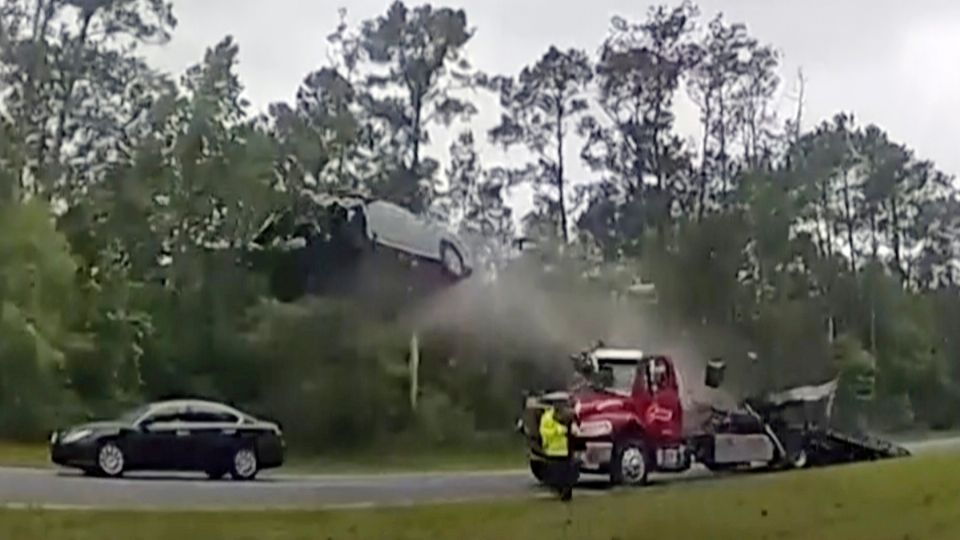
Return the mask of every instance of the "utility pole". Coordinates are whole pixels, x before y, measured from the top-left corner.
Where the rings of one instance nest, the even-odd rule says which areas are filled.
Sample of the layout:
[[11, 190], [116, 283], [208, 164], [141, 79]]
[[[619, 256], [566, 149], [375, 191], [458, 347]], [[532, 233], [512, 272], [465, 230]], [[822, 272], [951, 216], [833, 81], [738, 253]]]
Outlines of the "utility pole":
[[409, 363], [410, 391], [409, 397], [411, 410], [416, 411], [417, 409], [419, 377], [419, 345], [417, 332], [413, 331], [411, 336], [410, 345]]

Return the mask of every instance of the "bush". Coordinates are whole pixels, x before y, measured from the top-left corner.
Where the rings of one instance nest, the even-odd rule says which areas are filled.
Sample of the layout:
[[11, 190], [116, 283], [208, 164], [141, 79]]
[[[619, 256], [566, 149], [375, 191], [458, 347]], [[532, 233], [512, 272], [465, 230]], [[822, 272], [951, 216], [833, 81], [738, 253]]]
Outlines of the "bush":
[[432, 446], [455, 446], [465, 443], [475, 431], [475, 424], [473, 414], [460, 405], [456, 404], [450, 397], [440, 391], [431, 389], [424, 392], [420, 398], [415, 416], [415, 427], [414, 431], [420, 442]]
[[291, 440], [308, 449], [319, 450], [354, 448], [372, 444], [384, 433], [401, 429], [409, 415], [405, 391], [406, 373], [406, 343], [397, 335], [377, 323], [363, 319], [355, 309], [344, 303], [315, 299], [300, 304], [286, 305], [268, 302], [255, 309], [255, 326], [246, 338], [255, 356], [260, 394], [251, 405], [264, 414], [280, 421]]

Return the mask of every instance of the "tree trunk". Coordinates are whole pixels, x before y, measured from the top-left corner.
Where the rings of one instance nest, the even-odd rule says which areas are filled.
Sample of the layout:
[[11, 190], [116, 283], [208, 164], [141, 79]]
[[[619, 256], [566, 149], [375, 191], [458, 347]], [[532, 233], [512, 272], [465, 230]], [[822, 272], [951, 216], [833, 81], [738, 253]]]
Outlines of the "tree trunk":
[[656, 102], [653, 135], [654, 155], [657, 179], [657, 205], [661, 213], [657, 218], [656, 233], [658, 245], [663, 246], [665, 234], [665, 228], [669, 219], [672, 202], [672, 198], [665, 185], [665, 175], [664, 166], [665, 152], [661, 142], [662, 131], [660, 121], [663, 109], [663, 103], [664, 99], [661, 80], [661, 85], [658, 89]]
[[85, 13], [82, 18], [80, 33], [76, 41], [70, 74], [68, 77], [58, 117], [55, 142], [52, 149], [53, 153], [52, 160], [55, 164], [59, 164], [62, 148], [66, 134], [66, 124], [67, 116], [72, 107], [73, 93], [78, 81], [78, 76], [82, 63], [82, 52], [86, 43], [90, 25], [96, 11], [92, 10]]
[[419, 373], [420, 359], [419, 355], [420, 349], [418, 335], [416, 331], [412, 332], [409, 347], [409, 401], [411, 410], [415, 412], [417, 410], [419, 390]]
[[559, 193], [559, 204], [562, 232], [562, 237], [565, 244], [569, 243], [569, 234], [565, 192], [564, 165], [564, 155], [563, 146], [564, 142], [563, 129], [564, 108], [558, 105], [556, 123], [557, 121], [556, 134], [558, 147], [557, 150], [557, 185]]
[[633, 157], [634, 162], [635, 184], [629, 186], [631, 197], [643, 192], [645, 166], [644, 159], [644, 146], [637, 138], [636, 129], [629, 129], [629, 126], [638, 126], [642, 124], [641, 105], [636, 101], [633, 103], [632, 124], [625, 124], [628, 128], [620, 127], [625, 140], [632, 142], [635, 149]]
[[[414, 116], [412, 130], [412, 147], [410, 167], [409, 166], [410, 177], [415, 184], [409, 193], [405, 191], [405, 186], [403, 193], [412, 197], [408, 202], [419, 211], [429, 203], [422, 200], [423, 193], [421, 191], [419, 171], [421, 144], [421, 132], [423, 105], [423, 93], [419, 85], [416, 85], [413, 90], [412, 103], [414, 110]], [[432, 191], [433, 187], [431, 184], [429, 193], [425, 194], [427, 199], [432, 198]]]
[[419, 168], [420, 154], [420, 139], [422, 116], [422, 111], [423, 105], [422, 100], [423, 96], [418, 89], [414, 97], [414, 106], [415, 112], [413, 130], [413, 144], [411, 165], [411, 169], [415, 174]]
[[817, 226], [814, 230], [816, 244], [820, 254], [825, 256], [826, 252], [826, 244], [825, 239], [820, 226], [819, 216], [818, 214]]
[[875, 359], [876, 358], [877, 352], [877, 337], [875, 296], [874, 291], [870, 290], [870, 339], [871, 353]]
[[794, 136], [793, 138], [795, 142], [799, 141], [802, 131], [802, 123], [805, 93], [805, 78], [801, 67], [798, 71], [799, 92], [797, 109], [795, 117]]
[[654, 154], [658, 189], [663, 193], [665, 186], [664, 187], [665, 180], [663, 166], [663, 152], [660, 139], [661, 132], [659, 123], [662, 112], [663, 100], [662, 91], [658, 91], [655, 111], [653, 136]]
[[725, 123], [725, 105], [722, 87], [719, 96], [719, 140], [720, 148], [719, 148], [721, 168], [720, 172], [722, 185], [722, 195], [725, 199], [728, 189], [728, 180], [726, 144], [726, 133], [727, 127]]
[[850, 196], [849, 177], [849, 169], [844, 169], [843, 174], [844, 219], [847, 231], [847, 237], [849, 253], [849, 264], [851, 273], [855, 275], [857, 271], [856, 258], [856, 248], [854, 238], [855, 217], [853, 213]]
[[710, 104], [711, 93], [705, 94], [704, 103], [703, 134], [702, 141], [702, 151], [700, 171], [700, 188], [698, 194], [698, 200], [697, 217], [698, 221], [702, 221], [705, 213], [706, 194], [708, 186], [707, 162], [708, 150], [707, 146], [709, 141], [710, 125], [712, 118], [712, 112]]
[[[337, 173], [336, 171], [337, 179], [337, 183], [341, 186], [345, 185], [343, 175], [345, 158], [346, 150], [346, 143], [341, 143], [338, 153]], [[356, 185], [352, 187], [356, 190]]]
[[828, 180], [825, 179], [820, 182], [821, 194], [821, 217], [823, 221], [825, 233], [825, 246], [826, 250], [823, 254], [828, 257], [832, 255], [832, 248], [833, 240], [831, 232], [832, 226], [829, 216]]
[[893, 245], [894, 259], [896, 270], [901, 279], [901, 285], [906, 281], [906, 275], [902, 263], [900, 228], [900, 220], [897, 197], [895, 191], [890, 198], [891, 220], [891, 237]]
[[[46, 50], [47, 46], [46, 33], [55, 10], [55, 4], [53, 0], [38, 0], [33, 16], [32, 26], [33, 56], [24, 90], [24, 114], [26, 118], [22, 119], [24, 125], [30, 126], [30, 131], [37, 136], [36, 159], [35, 171], [42, 170], [46, 151], [46, 135], [42, 112], [38, 110], [37, 98], [41, 66], [46, 64]], [[27, 187], [27, 179], [23, 176], [30, 168], [25, 166], [20, 173], [19, 187], [25, 194]], [[30, 191], [35, 193], [37, 186], [33, 184]], [[38, 180], [35, 176], [33, 183]]]

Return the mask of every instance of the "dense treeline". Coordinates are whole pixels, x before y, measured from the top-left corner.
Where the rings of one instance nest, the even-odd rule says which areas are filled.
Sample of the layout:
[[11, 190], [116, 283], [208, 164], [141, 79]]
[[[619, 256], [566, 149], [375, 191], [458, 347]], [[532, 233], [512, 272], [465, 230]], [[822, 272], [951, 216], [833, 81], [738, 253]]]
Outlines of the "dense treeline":
[[[236, 73], [238, 45], [228, 36], [176, 80], [148, 66], [139, 54], [143, 47], [162, 45], [177, 27], [170, 5], [160, 0], [3, 0], [0, 4], [0, 302], [0, 436], [31, 437], [79, 416], [107, 414], [142, 400], [179, 394], [228, 400], [279, 419], [298, 443], [318, 449], [372, 444], [387, 439], [455, 443], [477, 432], [509, 428], [520, 389], [556, 382], [574, 338], [644, 336], [648, 343], [687, 341], [702, 354], [726, 354], [744, 387], [773, 387], [842, 375], [875, 391], [847, 401], [849, 417], [881, 427], [950, 426], [960, 422], [960, 333], [956, 332], [958, 195], [953, 179], [877, 128], [843, 114], [803, 131], [802, 96], [795, 115], [783, 122], [773, 104], [782, 91], [778, 52], [721, 16], [702, 18], [692, 3], [652, 8], [644, 20], [613, 19], [608, 37], [593, 52], [550, 46], [517, 75], [484, 74], [472, 66], [464, 48], [476, 33], [463, 10], [395, 2], [376, 18], [352, 25], [345, 17], [329, 37], [328, 63], [305, 76], [294, 101], [251, 113]], [[335, 189], [361, 190], [447, 222], [478, 242], [485, 271], [461, 290], [381, 310], [339, 294], [279, 302], [269, 272], [248, 264], [244, 254], [268, 214], [293, 206], [299, 192]], [[477, 90], [499, 97], [498, 124], [486, 134], [470, 130]], [[691, 141], [675, 130], [677, 101], [690, 100], [700, 110], [701, 132]], [[409, 340], [419, 327], [421, 373], [416, 400], [410, 396]], [[536, 205], [527, 216], [513, 216], [511, 188], [531, 185]], [[510, 166], [487, 164], [478, 143], [484, 140], [514, 150]], [[510, 239], [522, 232], [539, 240], [537, 252], [509, 259]], [[642, 279], [657, 284], [657, 306], [631, 299], [630, 287]], [[440, 131], [454, 135], [446, 164], [433, 157]], [[589, 178], [574, 178], [578, 162], [590, 171]]]

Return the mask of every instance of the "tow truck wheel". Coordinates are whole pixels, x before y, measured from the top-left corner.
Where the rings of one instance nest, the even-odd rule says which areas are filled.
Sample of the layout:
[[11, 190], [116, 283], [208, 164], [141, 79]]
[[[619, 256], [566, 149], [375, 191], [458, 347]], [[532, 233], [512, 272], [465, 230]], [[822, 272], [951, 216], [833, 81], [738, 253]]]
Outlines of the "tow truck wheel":
[[791, 456], [790, 461], [790, 465], [795, 469], [802, 469], [808, 467], [808, 457], [806, 452], [804, 449], [800, 449]]
[[611, 463], [610, 475], [611, 481], [614, 485], [621, 485], [638, 486], [646, 484], [648, 475], [648, 455], [643, 444], [638, 441], [628, 441], [615, 447], [613, 459]]

